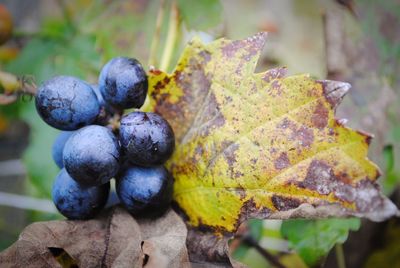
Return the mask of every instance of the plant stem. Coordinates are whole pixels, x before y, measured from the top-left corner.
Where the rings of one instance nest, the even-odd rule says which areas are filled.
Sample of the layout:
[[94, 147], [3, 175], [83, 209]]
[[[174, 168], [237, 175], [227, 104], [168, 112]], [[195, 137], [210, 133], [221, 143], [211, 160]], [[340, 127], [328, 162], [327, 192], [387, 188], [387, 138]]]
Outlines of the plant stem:
[[335, 250], [337, 263], [337, 267], [340, 268], [346, 268], [344, 253], [342, 244], [337, 243], [335, 246]]
[[170, 15], [169, 20], [169, 24], [166, 42], [164, 49], [160, 66], [160, 69], [164, 71], [168, 71], [168, 67], [169, 67], [176, 41], [178, 35], [179, 25], [179, 14], [177, 6], [174, 0], [171, 5]]
[[161, 31], [161, 28], [163, 20], [165, 8], [165, 0], [160, 0], [160, 4], [157, 15], [155, 32], [154, 33], [150, 49], [149, 62], [148, 61], [149, 66], [153, 66], [157, 65], [157, 51], [159, 43]]
[[266, 259], [267, 259], [269, 263], [278, 268], [285, 268], [285, 267], [275, 256], [271, 254], [262, 247], [259, 244], [251, 235], [244, 235], [242, 238], [243, 243], [247, 244], [249, 247], [253, 247], [258, 252]]

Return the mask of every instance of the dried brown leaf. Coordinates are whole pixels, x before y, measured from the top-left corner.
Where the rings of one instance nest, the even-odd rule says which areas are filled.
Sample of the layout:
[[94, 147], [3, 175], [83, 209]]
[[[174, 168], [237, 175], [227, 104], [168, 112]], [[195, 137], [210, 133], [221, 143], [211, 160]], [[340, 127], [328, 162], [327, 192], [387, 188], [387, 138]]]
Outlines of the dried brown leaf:
[[72, 257], [79, 267], [190, 267], [185, 244], [187, 232], [185, 225], [172, 209], [158, 219], [146, 219], [135, 220], [130, 214], [120, 207], [114, 207], [107, 210], [95, 219], [84, 221], [59, 221], [41, 222], [30, 225], [22, 232], [17, 242], [0, 254], [1, 267], [62, 267], [48, 248], [54, 248], [62, 250]]

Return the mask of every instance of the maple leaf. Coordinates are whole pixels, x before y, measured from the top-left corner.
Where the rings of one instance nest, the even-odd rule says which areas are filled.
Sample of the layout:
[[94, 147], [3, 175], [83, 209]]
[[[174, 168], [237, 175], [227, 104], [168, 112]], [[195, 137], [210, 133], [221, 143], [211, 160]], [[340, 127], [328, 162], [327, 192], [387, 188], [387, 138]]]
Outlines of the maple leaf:
[[205, 46], [196, 38], [187, 46], [173, 73], [169, 74], [153, 69], [149, 75], [149, 98], [147, 109], [159, 113], [169, 121], [175, 131], [177, 144], [175, 152], [167, 165], [175, 178], [174, 200], [186, 216], [189, 224], [194, 227], [207, 227], [218, 233], [233, 233], [240, 223], [249, 218], [285, 219], [298, 217], [303, 218], [340, 217], [352, 215], [379, 221], [398, 213], [397, 207], [381, 194], [376, 180], [379, 176], [379, 168], [366, 157], [371, 136], [362, 132], [353, 130], [340, 123], [334, 116], [335, 108], [351, 86], [342, 82], [316, 80], [307, 75], [285, 76], [285, 68], [277, 68], [261, 73], [254, 73], [255, 68], [266, 38], [265, 32], [244, 40], [234, 41], [219, 39]]

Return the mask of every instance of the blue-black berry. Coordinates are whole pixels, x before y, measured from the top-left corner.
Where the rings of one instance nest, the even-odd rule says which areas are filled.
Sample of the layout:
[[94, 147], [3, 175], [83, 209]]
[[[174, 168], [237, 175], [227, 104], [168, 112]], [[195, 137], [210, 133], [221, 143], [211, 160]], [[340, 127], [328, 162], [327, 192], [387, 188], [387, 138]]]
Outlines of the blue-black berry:
[[127, 167], [117, 176], [117, 184], [116, 190], [121, 202], [131, 214], [155, 215], [158, 213], [162, 213], [169, 205], [172, 199], [173, 184], [173, 180], [170, 174], [163, 166], [149, 167], [144, 167], [133, 166]]
[[147, 95], [148, 85], [147, 76], [141, 64], [135, 59], [123, 57], [117, 57], [109, 61], [102, 69], [99, 78], [99, 85], [100, 91], [106, 102], [117, 107], [125, 109], [132, 108], [140, 108], [143, 104]]
[[120, 142], [125, 155], [131, 163], [142, 166], [162, 165], [172, 154], [175, 144], [174, 132], [168, 122], [159, 115], [154, 113], [148, 113], [137, 111], [124, 116], [121, 120], [120, 129]]
[[35, 100], [36, 108], [39, 114], [46, 123], [55, 128], [62, 130], [75, 130], [92, 123], [95, 121], [100, 111], [100, 107], [96, 95], [89, 84], [77, 78], [69, 76], [57, 76], [45, 82], [39, 88]]
[[65, 145], [67, 141], [71, 136], [74, 132], [75, 131], [62, 131], [57, 137], [53, 144], [52, 149], [52, 155], [53, 159], [56, 164], [60, 169], [64, 167], [63, 160], [63, 150]]
[[92, 186], [104, 184], [117, 174], [119, 167], [120, 150], [118, 140], [108, 128], [95, 125], [91, 125], [76, 131], [69, 139], [65, 145], [63, 153], [63, 157], [64, 165], [71, 177], [81, 184], [87, 186]]
[[99, 213], [106, 203], [111, 185], [109, 183], [93, 187], [83, 187], [74, 180], [70, 176], [65, 169], [62, 169], [56, 178], [52, 190], [52, 195], [53, 201], [60, 213], [69, 219], [83, 220], [92, 218]]

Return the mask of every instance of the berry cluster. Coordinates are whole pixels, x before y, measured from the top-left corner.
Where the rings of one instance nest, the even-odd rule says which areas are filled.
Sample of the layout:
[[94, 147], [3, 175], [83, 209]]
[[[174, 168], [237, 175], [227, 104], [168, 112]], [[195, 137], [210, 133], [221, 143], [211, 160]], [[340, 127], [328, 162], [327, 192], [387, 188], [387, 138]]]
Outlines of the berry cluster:
[[156, 214], [164, 211], [171, 201], [173, 179], [166, 169], [162, 166], [171, 155], [175, 147], [174, 133], [167, 121], [157, 114], [143, 112], [136, 110], [123, 116], [120, 121], [119, 128], [110, 127], [108, 123], [121, 117], [123, 109], [140, 108], [146, 99], [148, 83], [146, 74], [138, 60], [129, 58], [119, 57], [111, 60], [102, 68], [97, 85], [91, 85], [77, 78], [68, 76], [57, 76], [43, 83], [38, 90], [35, 103], [38, 113], [46, 123], [55, 128], [63, 130], [54, 143], [52, 153], [54, 161], [61, 169], [53, 185], [52, 194], [53, 200], [60, 213], [70, 219], [89, 219], [96, 215], [106, 204], [110, 190], [110, 180], [116, 177], [116, 192], [121, 203], [133, 214]]

